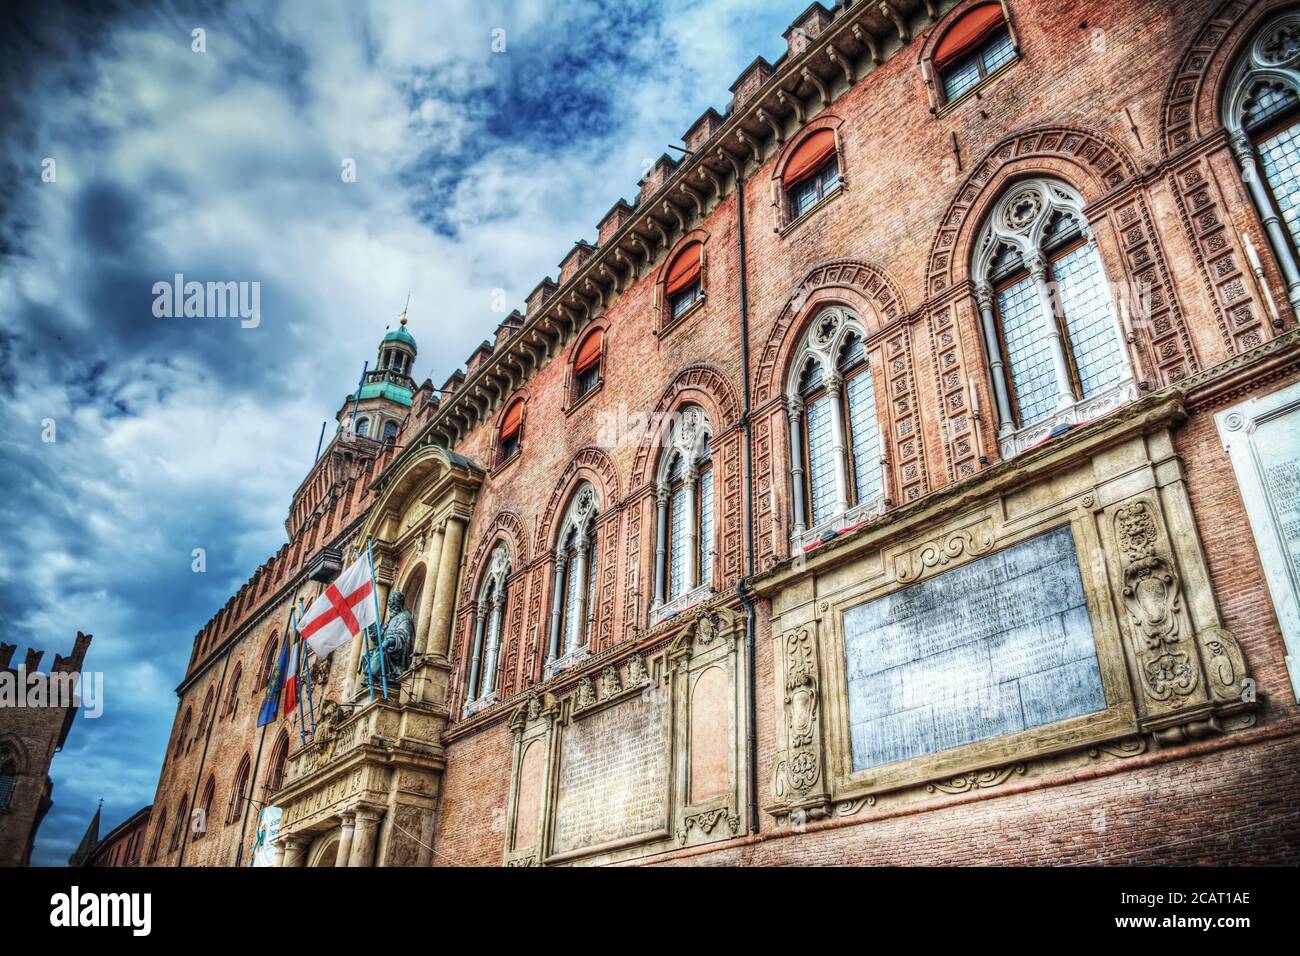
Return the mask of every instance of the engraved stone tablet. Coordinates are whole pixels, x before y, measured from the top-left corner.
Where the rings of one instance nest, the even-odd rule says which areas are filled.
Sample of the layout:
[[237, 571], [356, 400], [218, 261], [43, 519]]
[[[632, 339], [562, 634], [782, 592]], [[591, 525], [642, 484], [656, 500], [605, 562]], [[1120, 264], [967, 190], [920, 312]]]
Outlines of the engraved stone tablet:
[[1103, 710], [1106, 703], [1071, 530], [1065, 526], [847, 611], [844, 616], [850, 728], [855, 772]]
[[573, 718], [561, 731], [559, 778], [552, 852], [556, 854], [593, 847], [667, 828], [669, 778], [668, 695], [663, 688], [649, 688], [644, 692], [598, 712]]
[[1300, 700], [1300, 384], [1295, 384], [1266, 395], [1258, 396], [1215, 414], [1219, 430], [1233, 465], [1287, 649], [1286, 660], [1296, 698]]

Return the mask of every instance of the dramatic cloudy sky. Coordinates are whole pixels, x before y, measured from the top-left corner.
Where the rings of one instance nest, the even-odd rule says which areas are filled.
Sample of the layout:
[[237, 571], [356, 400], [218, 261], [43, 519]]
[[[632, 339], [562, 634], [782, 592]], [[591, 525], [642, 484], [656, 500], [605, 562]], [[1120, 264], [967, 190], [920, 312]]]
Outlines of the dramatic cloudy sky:
[[[78, 628], [96, 635], [86, 667], [106, 673], [106, 709], [100, 720], [79, 719], [53, 768], [55, 806], [38, 835], [36, 862], [62, 865], [102, 797], [106, 830], [151, 799], [193, 635], [249, 573], [282, 543], [284, 508], [313, 456], [321, 420], [331, 417], [410, 289], [412, 330], [422, 348], [416, 375], [440, 383], [496, 325], [492, 292], [502, 288], [512, 309], [622, 195], [632, 200], [642, 171], [709, 105], [725, 108], [728, 86], [755, 55], [779, 56], [782, 31], [804, 4], [779, 0], [447, 0], [394, 3], [87, 4], [88, 10], [43, 0], [11, 14], [0, 43], [0, 342], [0, 603], [5, 641], [66, 653]], [[190, 279], [260, 281], [262, 324], [246, 330], [233, 319], [155, 319], [150, 288], [178, 271]], [[191, 573], [191, 550], [206, 549], [207, 574]], [[191, 51], [193, 29], [206, 30], [206, 53]], [[355, 159], [356, 183], [342, 182], [341, 163]], [[46, 158], [54, 159], [55, 182], [41, 181]], [[491, 51], [495, 30], [504, 30], [505, 52]], [[46, 419], [54, 421], [56, 441], [41, 441]]]

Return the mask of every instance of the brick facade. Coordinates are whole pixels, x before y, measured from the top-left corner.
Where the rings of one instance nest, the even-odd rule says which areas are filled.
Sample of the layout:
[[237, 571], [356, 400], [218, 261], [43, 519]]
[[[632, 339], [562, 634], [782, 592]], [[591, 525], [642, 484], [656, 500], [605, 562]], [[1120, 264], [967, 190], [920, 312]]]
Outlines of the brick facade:
[[[653, 624], [648, 611], [655, 573], [655, 450], [643, 428], [694, 404], [712, 423], [716, 550], [712, 583], [718, 605], [738, 610], [737, 582], [790, 566], [793, 507], [786, 388], [797, 348], [822, 305], [849, 307], [864, 323], [883, 439], [885, 514], [970, 481], [1000, 462], [994, 395], [971, 263], [980, 228], [1007, 187], [1033, 176], [1063, 181], [1077, 192], [1110, 283], [1140, 291], [1144, 309], [1127, 328], [1127, 359], [1142, 395], [1180, 395], [1188, 412], [1173, 434], [1223, 626], [1236, 636], [1261, 693], [1254, 726], [1233, 733], [1163, 746], [1087, 769], [1062, 769], [972, 794], [934, 798], [795, 828], [760, 810], [752, 833], [651, 859], [658, 863], [873, 863], [1298, 862], [1295, 820], [1282, 812], [1300, 767], [1299, 720], [1278, 623], [1229, 461], [1213, 425], [1217, 407], [1300, 379], [1300, 345], [1281, 267], [1232, 155], [1217, 107], [1231, 62], [1278, 2], [1126, 3], [1007, 0], [1017, 57], [970, 94], [940, 106], [932, 57], [943, 30], [975, 4], [901, 2], [806, 10], [780, 62], [755, 61], [738, 80], [729, 114], [708, 113], [688, 129], [693, 157], [659, 162], [641, 184], [637, 205], [617, 204], [601, 223], [598, 245], [579, 244], [563, 259], [555, 289], [547, 279], [435, 400], [430, 382], [417, 392], [396, 445], [339, 437], [296, 494], [289, 541], [197, 636], [158, 790], [145, 862], [194, 865], [246, 862], [255, 819], [230, 793], [242, 760], [250, 761], [252, 799], [264, 801], [279, 749], [302, 747], [296, 724], [256, 728], [258, 673], [297, 596], [312, 597], [306, 567], [322, 546], [354, 547], [387, 475], [400, 475], [421, 445], [447, 446], [484, 473], [465, 533], [452, 626], [444, 769], [430, 831], [434, 865], [502, 863], [511, 780], [512, 716], [533, 694], [571, 686], [572, 676], [544, 677], [558, 529], [575, 488], [588, 481], [597, 493], [597, 549], [590, 651], [595, 655], [671, 639], [680, 623]], [[476, 598], [493, 544], [504, 541], [512, 557], [495, 704], [465, 718]], [[779, 177], [790, 152], [817, 129], [834, 129], [843, 184], [809, 213], [791, 221]], [[756, 804], [764, 805], [778, 756], [768, 601], [757, 600], [753, 640]], [[689, 241], [703, 243], [702, 301], [675, 322], [665, 311], [664, 271]], [[573, 358], [584, 334], [605, 330], [599, 387], [577, 399]], [[425, 538], [392, 556], [391, 583], [407, 592], [424, 580]], [[526, 402], [519, 453], [503, 461], [497, 428], [514, 400]], [[319, 672], [318, 692], [341, 699], [354, 684], [341, 653]], [[200, 801], [210, 779], [217, 793], [202, 837], [175, 823]], [[1249, 824], [1249, 841], [1228, 836]]]

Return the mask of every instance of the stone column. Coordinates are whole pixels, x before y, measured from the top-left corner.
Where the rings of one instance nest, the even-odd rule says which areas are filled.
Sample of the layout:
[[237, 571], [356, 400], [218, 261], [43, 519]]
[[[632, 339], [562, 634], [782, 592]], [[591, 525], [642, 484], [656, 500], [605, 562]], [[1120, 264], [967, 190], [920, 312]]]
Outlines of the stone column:
[[431, 531], [425, 557], [425, 572], [416, 621], [414, 652], [417, 655], [425, 653], [429, 633], [437, 574], [444, 537], [444, 531]]
[[1232, 133], [1229, 140], [1231, 149], [1241, 168], [1243, 181], [1247, 184], [1251, 197], [1263, 224], [1279, 268], [1287, 285], [1288, 299], [1295, 308], [1300, 309], [1300, 271], [1285, 227], [1277, 213], [1270, 191], [1262, 179], [1253, 145], [1245, 132], [1238, 129]]
[[557, 548], [555, 552], [555, 569], [553, 577], [552, 599], [550, 631], [547, 654], [547, 661], [553, 660], [559, 656], [559, 642], [562, 625], [564, 602], [563, 588], [564, 583], [565, 558], [562, 548]]
[[976, 287], [976, 295], [986, 349], [988, 355], [998, 421], [997, 437], [1002, 438], [1014, 431], [1014, 419], [1011, 407], [1005, 366], [993, 308], [994, 294], [992, 287], [982, 283]]
[[578, 534], [577, 545], [572, 572], [578, 583], [578, 587], [573, 629], [566, 637], [565, 651], [566, 655], [577, 649], [585, 628], [586, 604], [587, 595], [586, 578], [587, 553], [589, 541], [587, 532]]
[[479, 683], [487, 606], [487, 602], [481, 601], [476, 604], [475, 613], [474, 633], [471, 654], [471, 667], [467, 684], [465, 698], [466, 702], [475, 700], [480, 696]]
[[355, 812], [355, 827], [348, 862], [348, 867], [369, 867], [374, 865], [374, 858], [378, 832], [378, 815], [376, 811], [367, 807], [358, 807]]
[[830, 423], [832, 434], [832, 450], [835, 463], [835, 483], [838, 514], [842, 514], [848, 510], [848, 483], [847, 458], [841, 398], [841, 377], [836, 373], [826, 376], [826, 386], [830, 412]]
[[500, 580], [492, 595], [484, 658], [482, 682], [477, 691], [479, 697], [493, 692], [495, 686], [497, 661], [501, 630], [505, 581]]
[[656, 607], [661, 606], [666, 600], [667, 541], [668, 502], [669, 492], [666, 486], [658, 486], [655, 493], [657, 520], [655, 560], [654, 599]]
[[306, 847], [305, 842], [297, 838], [287, 838], [281, 842], [284, 848], [283, 867], [302, 867], [304, 863], [304, 858]]
[[686, 489], [685, 502], [686, 553], [685, 586], [688, 592], [699, 584], [698, 537], [696, 526], [696, 509], [695, 484], [698, 477], [695, 464], [693, 463], [684, 469], [683, 480]]
[[1060, 325], [1057, 319], [1047, 278], [1047, 262], [1041, 254], [1036, 252], [1027, 259], [1028, 268], [1035, 285], [1040, 307], [1040, 318], [1047, 336], [1058, 386], [1057, 408], [1066, 408], [1074, 404], [1075, 400]]
[[335, 866], [345, 867], [349, 865], [350, 855], [354, 837], [355, 817], [353, 811], [346, 811], [341, 816], [340, 835]]
[[449, 516], [446, 521], [442, 547], [440, 551], [427, 649], [427, 653], [435, 657], [447, 658], [449, 654], [452, 622], [464, 527], [461, 519], [455, 516]]
[[283, 841], [277, 841], [275, 844], [274, 864], [277, 868], [285, 866], [285, 847]]
[[806, 509], [804, 497], [804, 451], [802, 433], [802, 422], [804, 405], [801, 399], [791, 399], [787, 412], [791, 452], [791, 473], [793, 488], [793, 530], [796, 538], [801, 537], [807, 526]]

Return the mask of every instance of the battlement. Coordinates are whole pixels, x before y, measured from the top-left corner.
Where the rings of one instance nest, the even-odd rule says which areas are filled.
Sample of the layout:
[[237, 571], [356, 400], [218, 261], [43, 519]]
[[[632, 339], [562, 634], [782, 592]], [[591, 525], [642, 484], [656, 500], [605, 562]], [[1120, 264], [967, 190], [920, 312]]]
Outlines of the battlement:
[[[73, 673], [81, 671], [86, 653], [94, 636], [78, 631], [73, 646], [72, 653], [67, 656], [55, 654], [50, 673]], [[45, 651], [28, 647], [21, 668], [30, 675], [39, 672], [40, 665], [44, 657]], [[0, 670], [13, 671], [12, 661], [18, 645], [13, 643], [0, 642]]]

